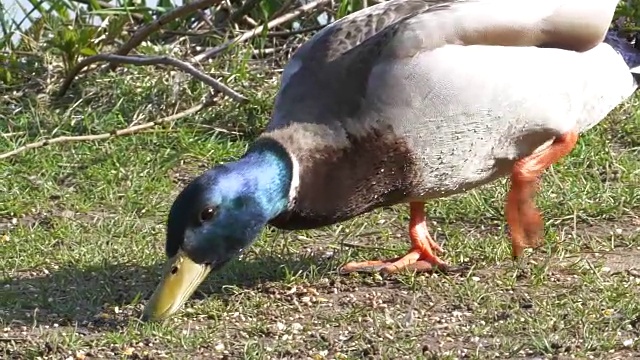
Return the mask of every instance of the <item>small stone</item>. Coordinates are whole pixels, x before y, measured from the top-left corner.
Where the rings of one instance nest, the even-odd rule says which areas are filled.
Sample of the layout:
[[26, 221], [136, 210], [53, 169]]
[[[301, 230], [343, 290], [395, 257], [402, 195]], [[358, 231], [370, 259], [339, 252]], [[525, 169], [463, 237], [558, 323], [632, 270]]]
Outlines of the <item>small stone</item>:
[[628, 348], [632, 346], [634, 342], [632, 339], [628, 339], [623, 341], [623, 346]]
[[476, 282], [479, 282], [481, 280], [480, 277], [475, 276], [474, 275], [471, 279]]
[[221, 343], [219, 343], [215, 345], [214, 349], [219, 352], [221, 352], [225, 350], [225, 345]]

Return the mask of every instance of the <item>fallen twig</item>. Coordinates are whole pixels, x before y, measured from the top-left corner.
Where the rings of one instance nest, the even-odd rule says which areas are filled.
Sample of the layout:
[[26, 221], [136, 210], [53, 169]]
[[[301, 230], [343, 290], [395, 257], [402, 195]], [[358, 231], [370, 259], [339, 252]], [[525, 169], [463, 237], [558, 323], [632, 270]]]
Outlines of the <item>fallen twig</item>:
[[[220, 0], [197, 0], [192, 2], [187, 2], [183, 5], [172, 10], [159, 17], [159, 18], [146, 26], [141, 28], [124, 44], [113, 54], [120, 55], [126, 55], [146, 39], [149, 35], [158, 30], [167, 23], [198, 10], [213, 6], [222, 1]], [[118, 66], [114, 62], [110, 67], [112, 71]]]
[[139, 65], [170, 65], [178, 68], [191, 75], [223, 94], [240, 103], [244, 103], [249, 100], [237, 92], [185, 62], [172, 58], [164, 56], [153, 57], [131, 56], [126, 56], [111, 54], [98, 54], [89, 57], [77, 64], [66, 77], [59, 91], [58, 96], [64, 95], [79, 72], [84, 68], [95, 62], [102, 61], [107, 61], [113, 63], [121, 63]]
[[246, 15], [241, 19], [247, 24], [254, 27], [257, 26], [258, 26], [259, 23], [255, 20], [249, 16], [247, 15]]
[[[225, 43], [210, 49], [192, 58], [194, 62], [200, 62], [214, 57], [234, 44], [248, 40], [256, 36], [264, 30], [265, 25], [260, 25], [252, 30], [241, 35]], [[333, 0], [316, 0], [299, 7], [291, 12], [274, 19], [266, 24], [267, 29], [271, 29], [274, 27], [282, 24], [298, 17], [304, 13], [323, 5], [332, 1]]]
[[27, 144], [5, 153], [0, 154], [0, 160], [4, 159], [31, 149], [34, 149], [58, 143], [70, 142], [89, 141], [102, 140], [114, 137], [129, 135], [157, 126], [161, 124], [179, 119], [193, 114], [203, 109], [211, 106], [216, 102], [212, 95], [212, 97], [200, 104], [178, 113], [161, 119], [130, 127], [123, 129], [113, 131], [109, 133], [105, 133], [93, 135], [67, 136], [62, 136], [51, 139], [43, 140]]

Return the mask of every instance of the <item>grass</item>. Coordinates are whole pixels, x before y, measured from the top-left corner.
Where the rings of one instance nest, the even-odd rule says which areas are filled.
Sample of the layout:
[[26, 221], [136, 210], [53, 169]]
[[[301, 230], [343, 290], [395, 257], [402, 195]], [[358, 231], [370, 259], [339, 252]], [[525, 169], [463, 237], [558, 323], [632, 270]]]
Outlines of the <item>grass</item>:
[[[240, 47], [211, 66], [215, 74], [252, 99], [250, 105], [241, 108], [226, 100], [199, 114], [153, 131], [104, 141], [61, 144], [25, 152], [0, 163], [0, 358], [133, 358], [357, 359], [616, 358], [640, 357], [640, 277], [637, 270], [640, 259], [640, 96], [620, 106], [607, 120], [583, 136], [574, 152], [546, 173], [538, 203], [545, 214], [546, 246], [531, 253], [523, 270], [511, 262], [503, 212], [505, 180], [463, 195], [428, 203], [437, 241], [444, 244], [447, 262], [468, 265], [469, 271], [452, 275], [403, 274], [384, 278], [374, 275], [339, 276], [335, 269], [346, 261], [400, 255], [408, 248], [406, 206], [383, 209], [336, 226], [311, 231], [283, 232], [268, 228], [245, 256], [209, 278], [179, 315], [164, 324], [143, 324], [136, 319], [156, 284], [164, 261], [164, 223], [171, 201], [189, 179], [213, 164], [237, 158], [267, 122], [277, 84], [277, 74], [264, 64], [250, 61]], [[0, 153], [47, 135], [99, 133], [167, 115], [200, 103], [208, 89], [193, 80], [178, 82], [171, 72], [126, 66], [115, 73], [87, 75], [63, 101], [49, 99], [44, 91], [21, 87], [0, 104], [0, 134], [19, 134], [0, 136]], [[34, 85], [39, 90], [57, 85], [54, 79]]]

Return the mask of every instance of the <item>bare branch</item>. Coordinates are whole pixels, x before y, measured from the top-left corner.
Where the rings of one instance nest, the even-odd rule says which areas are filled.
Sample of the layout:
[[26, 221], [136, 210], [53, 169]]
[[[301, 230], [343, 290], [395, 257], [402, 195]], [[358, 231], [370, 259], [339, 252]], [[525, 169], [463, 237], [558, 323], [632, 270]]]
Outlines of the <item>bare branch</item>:
[[[195, 0], [197, 1], [187, 3], [166, 13], [151, 23], [141, 28], [124, 44], [113, 54], [120, 55], [126, 55], [145, 40], [149, 35], [158, 30], [163, 26], [176, 19], [192, 13], [199, 10], [216, 5], [222, 0]], [[110, 67], [112, 71], [118, 66], [114, 62]]]
[[0, 160], [5, 159], [31, 149], [39, 148], [54, 144], [68, 142], [92, 141], [108, 139], [109, 138], [129, 135], [148, 129], [152, 128], [161, 124], [173, 121], [193, 114], [201, 110], [211, 106], [215, 103], [215, 99], [211, 98], [198, 105], [173, 115], [157, 120], [107, 133], [92, 135], [68, 136], [62, 136], [51, 139], [43, 140], [27, 144], [5, 153], [0, 154]]
[[67, 76], [59, 91], [58, 96], [64, 95], [79, 72], [84, 68], [96, 62], [103, 61], [107, 61], [111, 63], [121, 64], [148, 65], [170, 65], [180, 69], [206, 84], [214, 89], [236, 101], [241, 103], [245, 103], [249, 100], [237, 92], [187, 63], [176, 59], [164, 56], [153, 57], [133, 56], [126, 56], [110, 54], [98, 54], [87, 58], [76, 65]]
[[[245, 33], [237, 37], [232, 40], [206, 51], [192, 58], [194, 62], [201, 62], [216, 56], [234, 44], [246, 41], [254, 37], [263, 31], [265, 25], [261, 25], [248, 32]], [[310, 2], [290, 12], [267, 23], [266, 26], [269, 29], [287, 22], [296, 18], [305, 13], [318, 7], [331, 2], [331, 0], [315, 0], [317, 1]]]

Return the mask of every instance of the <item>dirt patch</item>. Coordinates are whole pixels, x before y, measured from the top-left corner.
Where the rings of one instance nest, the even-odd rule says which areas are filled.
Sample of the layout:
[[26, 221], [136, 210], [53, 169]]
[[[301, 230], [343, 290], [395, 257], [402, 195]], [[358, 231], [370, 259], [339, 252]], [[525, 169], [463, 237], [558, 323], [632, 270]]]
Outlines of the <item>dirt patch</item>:
[[597, 262], [601, 262], [603, 267], [603, 271], [608, 272], [612, 274], [627, 273], [633, 276], [640, 278], [640, 248], [638, 249], [628, 249], [623, 252], [617, 252], [619, 251], [604, 253], [598, 253], [586, 254], [585, 259]]
[[576, 232], [584, 234], [593, 237], [600, 237], [604, 238], [613, 236], [618, 237], [625, 237], [629, 238], [639, 236], [640, 234], [640, 217], [630, 215], [628, 216], [621, 217], [615, 220], [600, 220], [588, 223], [584, 222], [578, 222], [576, 225]]
[[0, 233], [5, 232], [15, 227], [20, 226], [30, 228], [36, 227], [38, 226], [43, 227], [46, 229], [51, 229], [52, 225], [52, 216], [50, 213], [37, 211], [30, 214], [23, 214], [16, 216], [8, 216], [0, 217]]

